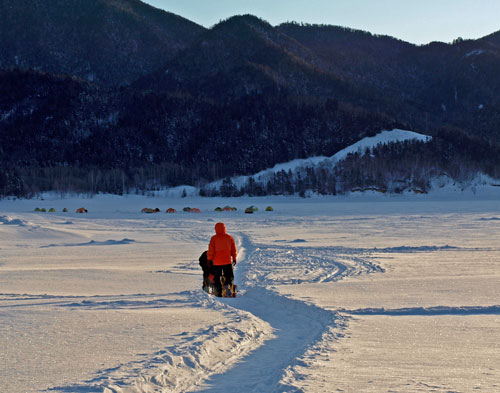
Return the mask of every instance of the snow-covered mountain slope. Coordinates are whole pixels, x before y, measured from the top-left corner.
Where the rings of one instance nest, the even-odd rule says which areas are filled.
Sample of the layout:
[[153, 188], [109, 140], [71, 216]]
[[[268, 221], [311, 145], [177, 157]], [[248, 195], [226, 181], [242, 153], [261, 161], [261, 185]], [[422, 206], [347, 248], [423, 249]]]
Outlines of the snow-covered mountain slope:
[[[233, 184], [237, 187], [241, 187], [247, 183], [249, 178], [251, 177], [258, 183], [264, 183], [272, 177], [276, 173], [282, 171], [296, 173], [309, 167], [317, 167], [324, 166], [332, 169], [338, 161], [346, 158], [350, 154], [358, 152], [363, 152], [367, 149], [371, 149], [380, 144], [386, 144], [414, 140], [426, 142], [431, 140], [432, 137], [410, 131], [398, 129], [394, 129], [390, 131], [384, 130], [375, 136], [365, 138], [341, 150], [332, 156], [328, 157], [324, 156], [318, 156], [305, 159], [298, 159], [283, 163], [278, 164], [271, 168], [260, 171], [252, 176], [239, 176], [231, 179]], [[207, 188], [218, 188], [223, 184], [223, 179], [210, 184]]]

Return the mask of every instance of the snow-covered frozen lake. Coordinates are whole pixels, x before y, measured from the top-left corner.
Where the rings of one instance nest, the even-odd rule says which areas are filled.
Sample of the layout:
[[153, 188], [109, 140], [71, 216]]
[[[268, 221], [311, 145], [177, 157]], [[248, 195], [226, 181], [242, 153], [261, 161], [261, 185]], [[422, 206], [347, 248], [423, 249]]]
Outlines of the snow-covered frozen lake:
[[[101, 196], [90, 199], [0, 200], [0, 391], [9, 393], [54, 392], [237, 392], [499, 392], [500, 384], [500, 188], [483, 195], [326, 197], [322, 198], [246, 198], [228, 199], [117, 197]], [[202, 276], [197, 259], [206, 248], [217, 221], [223, 221], [239, 246], [239, 262], [234, 273], [241, 295], [233, 299], [215, 299], [201, 291]], [[237, 212], [214, 212], [215, 206], [237, 206]], [[139, 213], [143, 207], [160, 208], [161, 214]], [[57, 209], [55, 213], [34, 213], [34, 207]], [[184, 206], [199, 207], [202, 213], [184, 213]], [[252, 215], [242, 213], [251, 204], [260, 208]], [[178, 209], [178, 214], [163, 213], [169, 206]], [[88, 214], [75, 214], [78, 207], [88, 208]], [[263, 211], [270, 204], [275, 212]]]

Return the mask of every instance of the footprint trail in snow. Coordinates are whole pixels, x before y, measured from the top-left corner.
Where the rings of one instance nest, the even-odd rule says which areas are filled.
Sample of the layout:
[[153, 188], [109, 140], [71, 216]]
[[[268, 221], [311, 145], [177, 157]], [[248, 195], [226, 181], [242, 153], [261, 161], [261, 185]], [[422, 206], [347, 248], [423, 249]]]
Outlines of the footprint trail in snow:
[[245, 277], [247, 288], [244, 295], [231, 303], [235, 308], [246, 311], [270, 324], [274, 331], [274, 337], [240, 361], [226, 373], [212, 376], [200, 391], [214, 393], [223, 390], [245, 392], [297, 392], [302, 391], [293, 386], [293, 367], [300, 362], [299, 358], [312, 346], [321, 340], [323, 334], [336, 325], [338, 318], [337, 314], [304, 302], [287, 298], [272, 290], [272, 285], [308, 282], [323, 282], [336, 281], [350, 275], [384, 271], [378, 266], [347, 249], [315, 248], [302, 247], [297, 249], [287, 246], [278, 247], [272, 246], [256, 247], [243, 235], [243, 246], [247, 255], [244, 262], [239, 269], [239, 275]]

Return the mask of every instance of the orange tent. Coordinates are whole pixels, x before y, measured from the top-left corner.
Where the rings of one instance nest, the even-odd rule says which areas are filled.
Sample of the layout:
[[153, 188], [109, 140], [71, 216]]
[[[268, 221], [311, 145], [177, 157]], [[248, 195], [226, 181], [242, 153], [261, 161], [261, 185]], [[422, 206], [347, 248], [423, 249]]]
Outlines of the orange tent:
[[143, 213], [157, 213], [161, 211], [157, 208], [154, 209], [150, 208], [144, 208], [140, 211]]
[[88, 213], [88, 210], [84, 208], [78, 208], [76, 211], [76, 213]]
[[175, 213], [177, 212], [176, 209], [172, 208], [168, 208], [166, 211], [166, 213]]
[[192, 213], [201, 213], [201, 210], [197, 208], [191, 208], [190, 211]]

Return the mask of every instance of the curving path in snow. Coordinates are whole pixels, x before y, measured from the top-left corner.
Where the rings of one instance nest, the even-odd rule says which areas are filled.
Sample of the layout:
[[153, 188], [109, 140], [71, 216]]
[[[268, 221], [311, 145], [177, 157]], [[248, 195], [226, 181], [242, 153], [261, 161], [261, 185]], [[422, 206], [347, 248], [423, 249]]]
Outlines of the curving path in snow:
[[239, 280], [244, 283], [242, 295], [236, 299], [222, 300], [224, 304], [231, 304], [235, 309], [245, 311], [269, 324], [273, 330], [273, 335], [258, 348], [254, 349], [249, 355], [241, 359], [225, 373], [213, 375], [207, 380], [202, 388], [193, 390], [213, 393], [223, 391], [256, 392], [297, 392], [302, 391], [293, 385], [294, 377], [294, 368], [300, 361], [300, 357], [321, 340], [325, 334], [330, 334], [342, 318], [336, 312], [328, 311], [310, 304], [282, 296], [273, 290], [273, 285], [294, 282], [321, 282], [336, 281], [350, 275], [364, 274], [383, 271], [380, 267], [365, 259], [350, 254], [347, 249], [292, 247], [288, 245], [271, 246], [259, 246], [252, 243], [248, 237], [240, 235], [240, 241], [246, 257], [238, 267]]
[[260, 287], [255, 287], [248, 290], [236, 307], [250, 312], [257, 317], [269, 323], [273, 330], [273, 336], [260, 347], [244, 358], [239, 360], [236, 365], [227, 372], [223, 374], [212, 376], [201, 391], [206, 392], [234, 391], [247, 392], [275, 392], [296, 391], [293, 387], [285, 385], [283, 381], [287, 368], [294, 365], [297, 358], [304, 353], [307, 347], [318, 341], [326, 327], [335, 324], [335, 315], [331, 313], [299, 301], [288, 299], [275, 293]]
[[[244, 358], [239, 360], [236, 365], [226, 373], [212, 376], [201, 391], [206, 392], [219, 392], [223, 390], [246, 392], [273, 392], [296, 391], [293, 387], [285, 385], [283, 380], [286, 374], [286, 370], [295, 363], [297, 358], [304, 353], [307, 348], [318, 340], [327, 327], [335, 324], [336, 317], [334, 313], [322, 309], [306, 303], [281, 296], [267, 287], [262, 285], [269, 281], [262, 278], [268, 266], [260, 249], [256, 248], [247, 238], [242, 236], [246, 257], [245, 261], [240, 265], [238, 273], [245, 282], [243, 294], [232, 303], [233, 307], [248, 312], [269, 324], [273, 330], [273, 336], [260, 347]], [[340, 264], [333, 265], [335, 274], [339, 276], [345, 272], [346, 268]], [[285, 256], [288, 250], [284, 250]]]
[[310, 351], [328, 335], [330, 340], [338, 338], [334, 332], [343, 322], [343, 317], [336, 312], [326, 310], [310, 304], [281, 295], [273, 288], [275, 284], [333, 282], [351, 275], [368, 274], [384, 270], [360, 255], [359, 250], [329, 247], [294, 247], [290, 243], [273, 246], [253, 244], [246, 235], [240, 234], [236, 238], [238, 243], [240, 259], [236, 273], [237, 281], [240, 285], [240, 296], [234, 299], [215, 298], [200, 291], [188, 291], [177, 294], [173, 300], [157, 295], [138, 295], [89, 298], [75, 302], [70, 299], [58, 299], [61, 307], [77, 308], [81, 310], [173, 307], [177, 304], [208, 308], [222, 313], [228, 320], [180, 338], [178, 344], [141, 359], [99, 372], [94, 378], [75, 385], [54, 387], [48, 391], [87, 393], [101, 391], [108, 393], [188, 392], [192, 391], [213, 392], [228, 391], [249, 392], [301, 392], [293, 383], [298, 376], [295, 370], [301, 362], [301, 357]]

